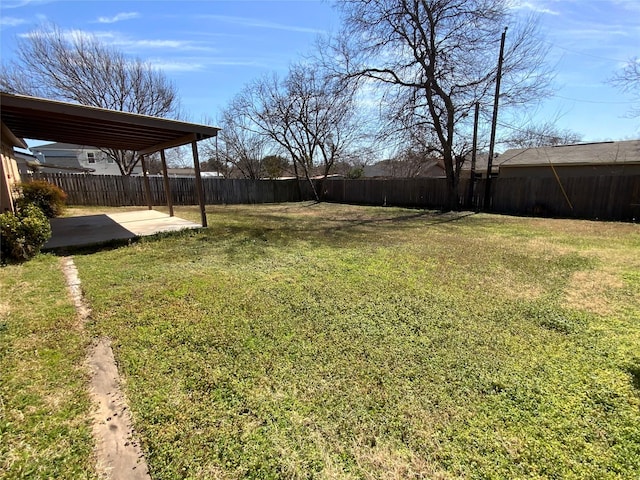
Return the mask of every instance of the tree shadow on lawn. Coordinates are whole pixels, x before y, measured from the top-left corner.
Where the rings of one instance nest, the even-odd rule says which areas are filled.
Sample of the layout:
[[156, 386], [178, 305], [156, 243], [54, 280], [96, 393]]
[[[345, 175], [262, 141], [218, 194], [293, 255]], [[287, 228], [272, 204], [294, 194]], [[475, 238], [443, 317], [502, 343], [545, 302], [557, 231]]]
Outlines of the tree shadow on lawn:
[[[322, 246], [344, 247], [371, 244], [373, 234], [379, 239], [386, 236], [388, 240], [401, 242], [407, 240], [401, 233], [416, 229], [459, 221], [473, 215], [473, 212], [451, 212], [445, 213], [430, 211], [417, 211], [416, 213], [395, 215], [386, 215], [378, 217], [364, 214], [359, 215], [297, 216], [293, 213], [289, 215], [278, 212], [255, 212], [241, 217], [240, 222], [231, 223], [211, 221], [209, 227], [198, 240], [202, 242], [223, 242], [227, 244], [227, 251], [236, 251], [237, 247], [245, 247], [252, 242], [257, 245], [283, 247], [300, 241]], [[424, 218], [425, 222], [414, 222]]]
[[[291, 236], [296, 237], [305, 232], [314, 233], [332, 233], [338, 231], [347, 231], [368, 225], [392, 228], [396, 231], [400, 224], [404, 224], [409, 228], [429, 226], [458, 221], [476, 214], [472, 212], [443, 212], [424, 210], [412, 214], [376, 216], [366, 215], [336, 215], [325, 217], [297, 217], [293, 215], [260, 212], [247, 215], [246, 216], [266, 225], [262, 227], [251, 227], [246, 230], [259, 229], [265, 231], [279, 231]], [[410, 222], [422, 218], [432, 220], [419, 224]], [[233, 230], [240, 232], [244, 228], [236, 226]]]
[[[379, 216], [347, 210], [343, 212], [321, 212], [317, 215], [306, 216], [300, 208], [290, 208], [286, 207], [278, 212], [255, 211], [251, 213], [244, 213], [232, 219], [210, 217], [209, 228], [191, 229], [160, 233], [148, 236], [108, 241], [91, 245], [50, 249], [51, 253], [62, 256], [67, 255], [86, 255], [113, 250], [139, 243], [152, 243], [167, 239], [190, 239], [199, 244], [220, 245], [231, 260], [249, 257], [269, 255], [266, 247], [287, 247], [299, 242], [307, 242], [317, 246], [342, 247], [370, 245], [373, 234], [379, 239], [385, 235], [388, 241], [404, 242], [406, 238], [401, 233], [413, 229], [460, 221], [475, 214], [471, 212], [443, 212], [424, 210], [416, 210], [414, 214], [399, 211], [397, 216], [386, 212]], [[316, 204], [310, 204], [302, 209], [312, 208]], [[425, 222], [414, 222], [423, 218]], [[182, 256], [178, 255], [176, 261]]]
[[636, 359], [633, 365], [632, 365], [626, 369], [631, 376], [632, 385], [638, 390], [640, 391], [640, 359]]
[[[366, 225], [391, 223], [392, 224], [406, 222], [420, 218], [431, 217], [433, 220], [422, 224], [419, 226], [429, 226], [458, 221], [476, 214], [473, 212], [442, 212], [424, 211], [418, 213], [393, 217], [383, 218], [367, 219], [361, 220], [357, 219], [348, 221], [348, 224], [334, 228], [337, 230], [344, 230]], [[396, 228], [397, 224], [392, 226]]]
[[140, 243], [155, 242], [168, 238], [186, 238], [191, 237], [207, 229], [202, 228], [194, 229], [192, 228], [173, 231], [161, 232], [155, 234], [122, 239], [114, 239], [85, 245], [57, 247], [46, 249], [45, 253], [50, 253], [59, 256], [84, 255], [89, 255], [101, 252], [110, 251]]

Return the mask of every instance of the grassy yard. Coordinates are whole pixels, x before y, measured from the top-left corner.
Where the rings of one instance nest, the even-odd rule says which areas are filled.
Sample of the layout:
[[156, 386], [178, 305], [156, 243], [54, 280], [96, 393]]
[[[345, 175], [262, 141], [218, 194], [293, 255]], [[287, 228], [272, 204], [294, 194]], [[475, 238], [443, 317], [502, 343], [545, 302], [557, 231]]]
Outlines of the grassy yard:
[[7, 266], [0, 268], [0, 394], [0, 478], [75, 479], [97, 478], [93, 473], [93, 444], [90, 421], [90, 402], [87, 389], [87, 374], [83, 364], [90, 336], [77, 326], [75, 310], [67, 295], [59, 260], [52, 256], [41, 256], [21, 266]]
[[[638, 478], [640, 471], [640, 229], [638, 225], [477, 215], [441, 215], [415, 210], [290, 203], [286, 205], [208, 207], [210, 228], [74, 257], [93, 313], [88, 335], [110, 336], [153, 479], [253, 478]], [[19, 473], [19, 459], [33, 455], [45, 465], [47, 443], [25, 446], [37, 431], [17, 432], [20, 421], [38, 425], [37, 409], [62, 409], [66, 415], [46, 420], [70, 430], [69, 450], [56, 452], [77, 466], [91, 459], [86, 447], [72, 442], [85, 435], [86, 395], [76, 393], [73, 408], [48, 405], [47, 389], [73, 390], [86, 380], [78, 366], [88, 338], [64, 323], [71, 307], [63, 299], [54, 256], [40, 256], [34, 263], [0, 269], [3, 291], [22, 292], [1, 310], [0, 350], [14, 380], [3, 391], [2, 447]], [[68, 350], [60, 368], [33, 377], [19, 356], [43, 343]], [[26, 405], [17, 392], [34, 388], [34, 407]], [[59, 314], [58, 329], [40, 313], [50, 308]], [[177, 215], [198, 220], [198, 210], [181, 208]]]

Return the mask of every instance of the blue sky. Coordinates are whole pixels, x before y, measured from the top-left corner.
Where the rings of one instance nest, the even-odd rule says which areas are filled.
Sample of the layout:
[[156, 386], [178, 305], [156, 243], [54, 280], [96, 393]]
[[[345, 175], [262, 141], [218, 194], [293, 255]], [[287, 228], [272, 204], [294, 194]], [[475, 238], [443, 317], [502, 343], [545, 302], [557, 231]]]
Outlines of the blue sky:
[[[3, 62], [12, 59], [18, 38], [45, 22], [53, 22], [63, 29], [87, 31], [126, 53], [149, 61], [163, 70], [176, 85], [188, 119], [197, 122], [216, 117], [221, 108], [249, 81], [269, 72], [285, 73], [289, 64], [310, 50], [318, 34], [337, 31], [339, 24], [338, 15], [329, 2], [310, 0], [217, 1], [213, 0], [189, 1], [160, 0], [148, 1], [89, 0], [81, 1], [27, 0], [2, 0], [0, 7], [1, 57]], [[561, 129], [567, 128], [582, 134], [585, 141], [640, 139], [640, 119], [625, 118], [630, 99], [607, 84], [606, 80], [632, 56], [640, 56], [640, 0], [511, 0], [520, 15], [537, 13], [550, 50], [549, 60], [556, 73], [557, 94], [538, 107], [527, 112], [527, 116], [537, 122], [555, 120]]]

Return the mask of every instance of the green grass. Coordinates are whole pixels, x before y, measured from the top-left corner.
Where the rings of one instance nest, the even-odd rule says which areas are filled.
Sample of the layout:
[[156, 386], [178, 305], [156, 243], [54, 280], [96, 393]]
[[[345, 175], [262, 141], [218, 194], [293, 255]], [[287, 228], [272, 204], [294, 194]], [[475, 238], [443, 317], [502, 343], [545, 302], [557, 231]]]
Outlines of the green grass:
[[[171, 479], [238, 478], [637, 478], [640, 474], [640, 234], [638, 225], [477, 215], [442, 215], [416, 210], [328, 205], [294, 204], [282, 205], [208, 207], [209, 229], [176, 234], [74, 258], [92, 309], [91, 334], [110, 337], [153, 478]], [[198, 209], [180, 208], [176, 215], [198, 220]]]
[[90, 422], [90, 402], [88, 396], [87, 373], [83, 365], [88, 339], [76, 323], [75, 309], [67, 296], [63, 275], [57, 257], [41, 255], [24, 265], [11, 265], [0, 268], [0, 388], [0, 478], [58, 479], [97, 478], [93, 472], [93, 445]]

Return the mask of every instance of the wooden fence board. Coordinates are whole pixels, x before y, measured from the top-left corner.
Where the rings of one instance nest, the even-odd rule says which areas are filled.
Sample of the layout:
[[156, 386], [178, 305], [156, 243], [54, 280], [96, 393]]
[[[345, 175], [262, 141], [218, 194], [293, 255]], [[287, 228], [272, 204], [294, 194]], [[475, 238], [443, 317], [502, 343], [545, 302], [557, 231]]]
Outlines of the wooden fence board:
[[[596, 219], [621, 220], [640, 220], [640, 175], [626, 176], [565, 177], [561, 179], [563, 190], [555, 179], [517, 177], [492, 179], [491, 211], [519, 215], [541, 215]], [[323, 200], [331, 202], [370, 205], [382, 205], [440, 209], [447, 204], [447, 188], [445, 179], [421, 178], [395, 179], [328, 179], [317, 184]], [[69, 174], [40, 174], [36, 177], [60, 186], [68, 195], [68, 203], [73, 205], [122, 206], [147, 205], [142, 177], [129, 177]], [[313, 192], [308, 182], [293, 180], [262, 180], [206, 178], [202, 179], [206, 204], [242, 204], [294, 202], [314, 199]], [[194, 178], [169, 178], [173, 205], [197, 205]], [[162, 176], [149, 177], [153, 205], [167, 205]], [[476, 183], [473, 203], [464, 208], [482, 209], [485, 182], [481, 180]], [[460, 180], [460, 199], [463, 206], [469, 188], [468, 181]]]

